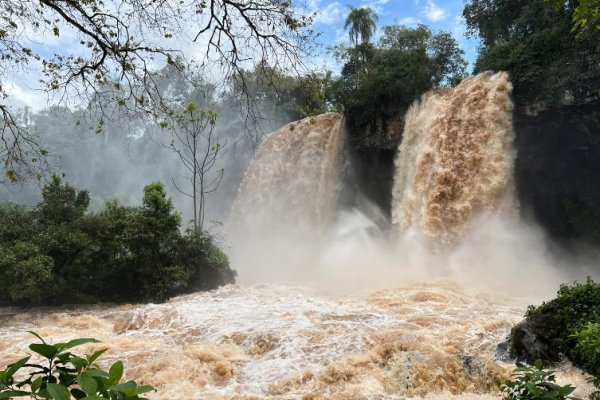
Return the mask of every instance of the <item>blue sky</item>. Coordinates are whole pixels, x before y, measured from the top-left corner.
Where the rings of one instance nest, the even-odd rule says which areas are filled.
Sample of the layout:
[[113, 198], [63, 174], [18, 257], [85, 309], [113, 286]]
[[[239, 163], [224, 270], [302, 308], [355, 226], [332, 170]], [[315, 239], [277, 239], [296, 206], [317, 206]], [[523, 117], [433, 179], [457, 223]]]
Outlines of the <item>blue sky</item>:
[[308, 9], [316, 11], [314, 29], [322, 33], [321, 41], [328, 45], [334, 45], [348, 41], [348, 34], [343, 28], [344, 22], [349, 10], [348, 5], [355, 7], [361, 7], [368, 6], [376, 12], [379, 18], [378, 23], [378, 29], [375, 40], [380, 36], [383, 26], [395, 24], [414, 26], [420, 23], [428, 26], [435, 31], [447, 31], [453, 34], [465, 52], [465, 58], [470, 64], [469, 71], [471, 71], [473, 62], [476, 56], [477, 39], [467, 39], [464, 34], [466, 27], [461, 17], [464, 4], [463, 0], [343, 0], [337, 1], [315, 0], [308, 0]]
[[[343, 43], [349, 43], [348, 34], [343, 27], [350, 6], [359, 7], [368, 6], [376, 12], [379, 18], [375, 41], [379, 39], [384, 26], [394, 24], [414, 26], [420, 23], [425, 24], [435, 31], [447, 31], [452, 33], [465, 53], [465, 59], [470, 63], [469, 73], [475, 58], [478, 40], [465, 38], [465, 25], [461, 17], [464, 5], [463, 0], [338, 0], [334, 1], [320, 0], [304, 0], [308, 10], [316, 13], [313, 28], [322, 35], [318, 40], [326, 46], [331, 46]], [[48, 104], [48, 98], [39, 91], [40, 65], [32, 60], [31, 65], [6, 82], [7, 91], [11, 94], [11, 101], [17, 105], [31, 105], [36, 111]], [[72, 30], [63, 29], [59, 38], [49, 34], [31, 43], [32, 47], [43, 53], [62, 52], [76, 52], [81, 51], [76, 33]], [[329, 55], [324, 52], [311, 64], [320, 70], [327, 69], [339, 72], [341, 66]]]

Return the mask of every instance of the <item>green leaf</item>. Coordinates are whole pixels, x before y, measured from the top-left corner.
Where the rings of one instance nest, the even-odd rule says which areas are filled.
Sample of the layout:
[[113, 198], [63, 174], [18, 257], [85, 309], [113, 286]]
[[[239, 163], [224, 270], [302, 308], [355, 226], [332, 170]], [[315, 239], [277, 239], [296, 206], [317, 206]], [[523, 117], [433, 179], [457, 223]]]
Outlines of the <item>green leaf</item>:
[[77, 399], [78, 400], [88, 396], [86, 394], [86, 393], [81, 390], [77, 388], [71, 389], [71, 395]]
[[76, 381], [88, 397], [95, 394], [97, 390], [98, 385], [96, 380], [92, 376], [86, 372], [79, 375]]
[[63, 386], [59, 384], [53, 383], [49, 383], [46, 388], [48, 392], [52, 397], [55, 400], [70, 400], [70, 394], [66, 387]]
[[99, 343], [101, 342], [97, 340], [92, 338], [79, 338], [70, 341], [66, 343], [57, 343], [55, 346], [61, 351], [68, 349], [88, 343]]
[[107, 378], [110, 379], [110, 374], [104, 371], [95, 368], [91, 368], [86, 371], [90, 376], [95, 377]]
[[113, 385], [118, 384], [120, 380], [123, 375], [123, 371], [124, 369], [122, 361], [117, 361], [111, 366], [109, 370], [110, 378], [109, 385]]
[[52, 345], [35, 343], [29, 346], [30, 349], [35, 352], [43, 356], [48, 359], [52, 359], [59, 351], [56, 347]]
[[70, 361], [78, 372], [80, 372], [86, 367], [89, 365], [88, 361], [82, 358], [77, 356], [73, 356]]
[[135, 389], [137, 385], [136, 384], [134, 381], [127, 381], [127, 382], [117, 385], [116, 385], [111, 388], [112, 390], [125, 393], [128, 390]]
[[153, 391], [155, 391], [155, 388], [149, 385], [144, 385], [142, 386], [138, 386], [132, 389], [128, 389], [125, 393], [129, 396], [136, 396], [140, 394], [147, 393]]
[[42, 337], [40, 335], [33, 331], [26, 331], [29, 333], [33, 335], [39, 339], [43, 344], [47, 344], [46, 343]]
[[42, 382], [43, 382], [42, 377], [38, 377], [32, 382], [30, 387], [31, 391], [35, 393], [36, 392], [41, 388]]
[[95, 352], [91, 355], [87, 356], [86, 357], [88, 361], [89, 365], [92, 365], [102, 354], [108, 350], [109, 349], [102, 349]]
[[23, 391], [7, 390], [9, 391], [4, 391], [0, 393], [0, 399], [10, 399], [14, 397], [23, 397], [28, 396], [31, 394], [28, 392]]
[[21, 368], [25, 365], [30, 358], [29, 356], [19, 360], [13, 364], [10, 365], [6, 371], [6, 372], [2, 380], [7, 381], [12, 378], [13, 375]]

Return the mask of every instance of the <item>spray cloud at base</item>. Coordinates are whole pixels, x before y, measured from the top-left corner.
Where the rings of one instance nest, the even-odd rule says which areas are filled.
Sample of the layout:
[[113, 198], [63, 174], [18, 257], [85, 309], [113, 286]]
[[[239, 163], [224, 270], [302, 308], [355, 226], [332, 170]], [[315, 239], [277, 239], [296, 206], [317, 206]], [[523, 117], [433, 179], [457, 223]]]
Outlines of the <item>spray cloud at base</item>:
[[427, 93], [409, 109], [397, 160], [393, 191], [391, 229], [379, 222], [381, 212], [367, 200], [355, 202], [353, 206], [340, 206], [349, 190], [344, 175], [348, 165], [347, 149], [342, 144], [346, 132], [343, 124], [332, 124], [335, 114], [319, 116], [283, 127], [266, 138], [248, 169], [235, 203], [229, 225], [233, 244], [231, 252], [233, 266], [239, 270], [241, 283], [278, 282], [315, 285], [330, 290], [346, 292], [366, 291], [410, 282], [448, 277], [469, 286], [481, 284], [488, 288], [519, 294], [546, 296], [552, 294], [561, 282], [584, 278], [584, 267], [569, 265], [571, 260], [559, 261], [541, 230], [520, 220], [513, 175], [515, 152], [513, 144], [511, 86], [506, 73], [484, 73], [466, 80], [456, 87]]

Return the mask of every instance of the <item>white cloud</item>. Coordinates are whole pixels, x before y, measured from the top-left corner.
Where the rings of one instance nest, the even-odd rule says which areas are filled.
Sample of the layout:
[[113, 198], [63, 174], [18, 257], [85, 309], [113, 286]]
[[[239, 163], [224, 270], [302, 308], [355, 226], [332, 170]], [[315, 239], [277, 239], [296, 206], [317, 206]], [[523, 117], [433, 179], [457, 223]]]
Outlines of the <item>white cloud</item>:
[[381, 15], [385, 14], [384, 10], [384, 6], [391, 0], [363, 0], [362, 5], [362, 7], [368, 7], [372, 9], [376, 14]]
[[316, 12], [314, 23], [316, 24], [331, 25], [336, 23], [342, 20], [345, 16], [345, 12], [342, 7], [340, 3], [336, 2], [331, 3], [327, 4], [324, 8], [318, 9], [318, 1], [312, 1], [309, 3], [312, 9], [312, 12]]
[[415, 25], [419, 23], [421, 21], [411, 16], [400, 19], [398, 22], [399, 25], [406, 25], [410, 26], [411, 25]]
[[448, 15], [446, 11], [442, 8], [436, 5], [432, 0], [428, 0], [422, 11], [422, 15], [430, 21], [433, 22], [438, 22], [445, 19]]
[[5, 86], [6, 92], [9, 96], [9, 105], [18, 108], [26, 106], [30, 107], [35, 112], [39, 111], [48, 105], [47, 97], [39, 91], [13, 82], [8, 82]]

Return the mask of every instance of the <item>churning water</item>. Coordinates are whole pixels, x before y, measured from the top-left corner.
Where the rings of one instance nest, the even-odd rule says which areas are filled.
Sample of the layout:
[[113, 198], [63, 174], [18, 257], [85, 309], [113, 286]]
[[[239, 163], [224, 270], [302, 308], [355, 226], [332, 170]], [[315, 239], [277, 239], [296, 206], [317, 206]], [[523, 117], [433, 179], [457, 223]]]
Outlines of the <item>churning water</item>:
[[[359, 210], [337, 210], [343, 161], [344, 119], [338, 114], [327, 114], [285, 126], [266, 138], [248, 169], [232, 212], [230, 232], [235, 242], [228, 252], [244, 286], [230, 285], [213, 291], [174, 298], [166, 304], [45, 308], [28, 310], [0, 309], [0, 367], [28, 353], [27, 345], [34, 338], [25, 332], [33, 330], [52, 341], [64, 341], [78, 337], [95, 337], [104, 343], [86, 346], [85, 350], [109, 347], [103, 363], [123, 359], [127, 378], [156, 386], [155, 399], [499, 399], [494, 380], [507, 377], [514, 366], [500, 360], [496, 347], [522, 317], [527, 304], [537, 303], [540, 299], [517, 297], [523, 294], [550, 297], [561, 281], [571, 280], [552, 267], [538, 232], [518, 222], [512, 173], [514, 157], [509, 83], [506, 74], [486, 74], [468, 79], [453, 89], [428, 93], [408, 111], [394, 187], [393, 220], [400, 234], [388, 237]], [[559, 379], [582, 387], [577, 394], [586, 395], [585, 377], [567, 364], [560, 366]]]
[[[110, 348], [104, 362], [124, 359], [127, 377], [154, 385], [159, 391], [151, 396], [156, 399], [396, 399], [422, 396], [433, 399], [459, 398], [470, 399], [495, 399], [494, 379], [506, 377], [512, 366], [495, 360], [495, 345], [502, 341], [511, 326], [520, 320], [526, 300], [473, 290], [464, 290], [451, 282], [442, 280], [378, 291], [365, 298], [345, 299], [315, 293], [298, 287], [278, 286], [241, 287], [227, 286], [211, 292], [179, 297], [160, 305], [71, 307], [33, 310], [23, 313], [4, 309], [0, 315], [0, 365], [5, 365], [27, 352], [26, 345], [34, 338], [25, 332], [31, 329], [54, 341], [63, 341], [77, 337], [96, 337], [104, 343], [85, 349]], [[583, 379], [573, 368], [563, 367], [562, 376], [575, 383], [582, 383]]]

